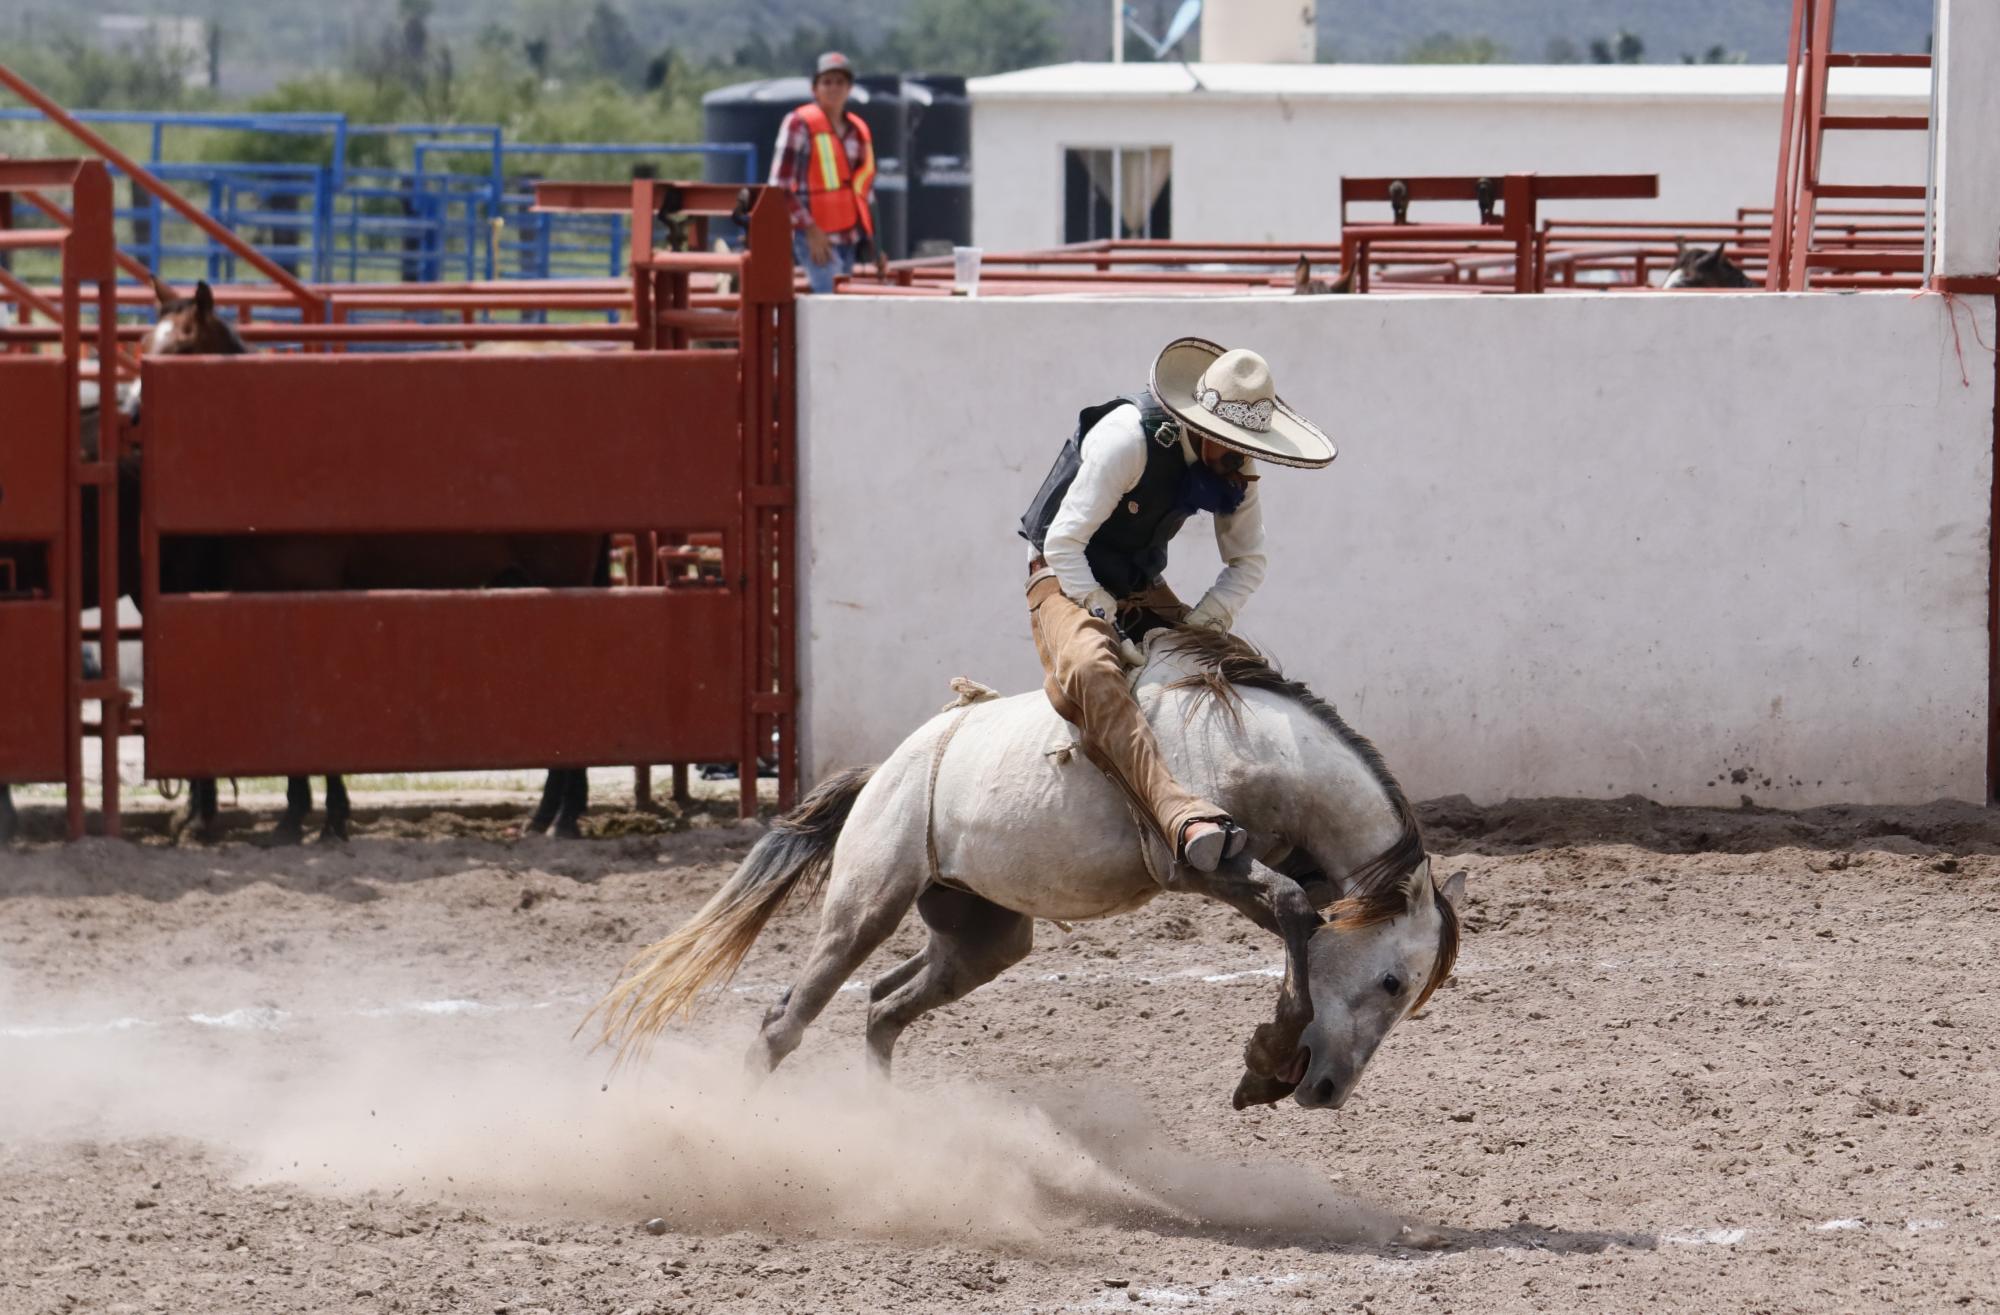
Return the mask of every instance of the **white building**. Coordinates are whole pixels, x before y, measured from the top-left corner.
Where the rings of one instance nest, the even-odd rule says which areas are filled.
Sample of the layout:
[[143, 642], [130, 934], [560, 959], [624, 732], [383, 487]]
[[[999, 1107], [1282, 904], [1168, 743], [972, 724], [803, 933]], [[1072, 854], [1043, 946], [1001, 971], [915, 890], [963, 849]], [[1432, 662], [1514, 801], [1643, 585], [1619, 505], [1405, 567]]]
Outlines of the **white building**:
[[[1785, 68], [1781, 66], [1579, 65], [1395, 65], [1123, 63], [1052, 66], [973, 80], [974, 242], [990, 250], [1021, 250], [1109, 235], [1114, 211], [1126, 236], [1253, 242], [1336, 238], [1340, 176], [1542, 173], [1658, 173], [1661, 193], [1655, 202], [1567, 203], [1543, 217], [1733, 220], [1739, 207], [1771, 205]], [[1829, 138], [1826, 178], [1833, 181], [1923, 184], [1927, 149], [1921, 133], [1873, 133]], [[1835, 70], [1832, 102], [1847, 113], [1922, 115], [1929, 109], [1928, 70]], [[1415, 220], [1452, 218], [1419, 208]]]
[[[1935, 265], [1958, 294], [1720, 292], [1509, 296], [805, 298], [798, 313], [802, 728], [808, 775], [881, 758], [943, 702], [950, 677], [967, 674], [1009, 691], [1038, 687], [1016, 521], [1082, 406], [1134, 386], [1164, 341], [1190, 332], [1265, 352], [1289, 401], [1330, 428], [1342, 455], [1326, 472], [1272, 471], [1265, 489], [1272, 574], [1240, 625], [1378, 742], [1414, 797], [1645, 796], [1668, 803], [1799, 805], [1990, 798], [2000, 760], [2000, 650], [1993, 641], [1997, 298], [2000, 285], [2000, 3], [1943, 0]], [[1219, 91], [1188, 92], [1177, 67], [1032, 72], [983, 83], [978, 113], [979, 229], [991, 247], [1058, 241], [1063, 149], [1091, 144], [1172, 150], [1175, 235], [1247, 238], [1332, 230], [1330, 207], [1341, 172], [1659, 169], [1667, 213], [1716, 213], [1765, 199], [1775, 173], [1776, 94], [1770, 69], [1202, 69]], [[1176, 549], [1168, 579], [1191, 597], [1213, 577], [1214, 549], [1190, 532]], [[1924, 134], [1902, 133], [1912, 171], [1876, 180], [1923, 179]], [[1899, 110], [1918, 97], [1909, 79], [1874, 79]]]

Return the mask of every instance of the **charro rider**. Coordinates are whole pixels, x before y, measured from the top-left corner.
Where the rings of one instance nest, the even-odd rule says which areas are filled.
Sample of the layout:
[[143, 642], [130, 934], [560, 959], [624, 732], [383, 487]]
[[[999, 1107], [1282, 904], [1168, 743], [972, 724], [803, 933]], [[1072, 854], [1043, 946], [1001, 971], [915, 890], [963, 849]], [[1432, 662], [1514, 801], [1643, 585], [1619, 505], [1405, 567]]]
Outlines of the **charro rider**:
[[[1060, 715], [1078, 727], [1084, 754], [1123, 787], [1181, 862], [1207, 872], [1243, 849], [1247, 837], [1220, 808], [1188, 792], [1170, 773], [1131, 689], [1128, 669], [1143, 660], [1135, 641], [1164, 623], [1226, 631], [1265, 575], [1264, 535], [1255, 460], [1316, 469], [1337, 455], [1327, 436], [1280, 400], [1263, 357], [1184, 337], [1159, 353], [1146, 389], [1087, 408], [1022, 520], [1021, 534], [1031, 543], [1028, 603], [1049, 697]], [[1171, 540], [1195, 511], [1212, 512], [1223, 571], [1194, 608], [1184, 606], [1162, 579]]]

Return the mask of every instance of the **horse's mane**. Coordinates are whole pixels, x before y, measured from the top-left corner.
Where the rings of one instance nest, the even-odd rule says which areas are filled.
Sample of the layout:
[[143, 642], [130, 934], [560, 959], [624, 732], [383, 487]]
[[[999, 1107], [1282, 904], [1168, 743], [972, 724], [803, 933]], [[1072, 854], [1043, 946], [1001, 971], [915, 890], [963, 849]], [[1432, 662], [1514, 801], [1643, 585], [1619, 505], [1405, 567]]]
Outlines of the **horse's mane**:
[[[1426, 856], [1419, 819], [1394, 775], [1372, 742], [1348, 725], [1334, 707], [1301, 682], [1288, 678], [1254, 646], [1233, 634], [1186, 627], [1175, 632], [1168, 641], [1174, 653], [1186, 659], [1195, 669], [1168, 684], [1168, 688], [1190, 690], [1209, 698], [1233, 717], [1240, 716], [1240, 689], [1261, 689], [1296, 703], [1327, 728], [1362, 761], [1385, 794], [1400, 823], [1400, 833], [1389, 849], [1347, 875], [1344, 896], [1330, 908], [1333, 926], [1360, 927], [1390, 920], [1410, 911], [1410, 879]], [[1459, 925], [1454, 908], [1434, 887], [1435, 901], [1442, 919], [1439, 952], [1430, 978], [1413, 1009], [1420, 1008], [1451, 973], [1458, 947]]]

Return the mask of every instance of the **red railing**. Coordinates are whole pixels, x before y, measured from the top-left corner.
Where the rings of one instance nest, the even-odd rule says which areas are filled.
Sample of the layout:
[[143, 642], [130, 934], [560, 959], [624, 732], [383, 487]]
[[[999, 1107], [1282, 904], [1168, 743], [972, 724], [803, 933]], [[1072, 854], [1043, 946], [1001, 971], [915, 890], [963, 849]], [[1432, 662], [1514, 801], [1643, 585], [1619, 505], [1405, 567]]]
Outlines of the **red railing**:
[[[759, 762], [777, 758], [781, 802], [797, 794], [790, 231], [782, 196], [649, 181], [587, 197], [550, 187], [549, 208], [628, 208], [637, 234], [630, 282], [308, 289], [325, 322], [260, 322], [255, 312], [298, 303], [271, 286], [218, 289], [251, 342], [325, 344], [333, 353], [145, 359], [147, 441], [140, 588], [147, 673], [143, 718], [128, 717], [117, 681], [115, 457], [124, 442], [110, 406], [103, 460], [76, 465], [54, 496], [95, 483], [102, 503], [103, 680], [80, 683], [77, 591], [50, 580], [30, 598], [0, 602], [0, 665], [31, 651], [43, 676], [0, 685], [0, 722], [31, 728], [0, 746], [0, 780], [67, 779], [71, 835], [83, 828], [81, 758], [50, 756], [94, 729], [103, 736], [105, 832], [117, 834], [117, 736], [143, 730], [149, 774], [161, 777], [670, 762], [683, 795], [689, 761], [736, 761], [744, 810], [755, 809]], [[604, 535], [621, 547], [625, 588], [179, 593], [160, 577], [173, 541], [221, 536]], [[0, 328], [0, 365], [47, 381], [7, 397], [40, 398], [39, 441], [0, 449], [0, 484], [30, 485], [10, 464], [81, 451], [73, 400], [86, 373], [78, 276], [100, 275], [96, 331], [100, 360], [141, 331], [116, 314], [151, 295], [114, 286], [105, 167], [88, 161], [74, 207], [97, 255], [65, 262], [62, 299], [11, 282], [9, 294], [62, 311], [61, 321]], [[748, 250], [723, 256], [654, 250], [651, 219], [664, 204], [706, 220], [738, 211], [747, 220]], [[388, 341], [446, 347], [491, 340], [592, 342], [626, 350], [499, 356], [446, 351], [385, 356], [340, 349]], [[0, 496], [0, 542], [35, 538], [23, 507], [47, 507], [39, 497]], [[492, 323], [491, 314], [618, 313], [615, 323]], [[351, 322], [360, 313], [441, 311], [458, 322]], [[69, 229], [39, 229], [18, 244], [85, 249]], [[66, 530], [38, 541], [50, 557], [75, 558], [75, 534]], [[13, 163], [19, 186], [51, 187], [47, 165]], [[52, 694], [47, 671], [70, 672], [69, 714]], [[81, 699], [103, 699], [107, 714], [95, 729], [80, 722]], [[32, 574], [11, 556], [0, 587]]]
[[[100, 736], [103, 803], [108, 819], [118, 810], [118, 743], [131, 724], [126, 693], [119, 684], [118, 466], [127, 449], [126, 431], [115, 405], [100, 406], [95, 447], [86, 453], [80, 396], [86, 361], [94, 356], [108, 402], [116, 381], [115, 282], [111, 185], [105, 166], [96, 160], [0, 161], [0, 194], [11, 197], [67, 189], [71, 203], [59, 227], [0, 232], [8, 249], [45, 248], [58, 254], [61, 282], [57, 295], [24, 300], [52, 320], [60, 355], [0, 354], [0, 393], [8, 402], [7, 440], [0, 448], [0, 582], [8, 588], [0, 606], [0, 722], [0, 782], [59, 780], [66, 782], [66, 820], [71, 835], [81, 834], [85, 815], [83, 741], [86, 732]], [[82, 611], [97, 606], [101, 676], [84, 679]], [[86, 596], [86, 552], [96, 556], [95, 596]], [[86, 545], [85, 498], [96, 521], [96, 542]], [[93, 332], [85, 327], [86, 283], [97, 314]], [[87, 726], [82, 715], [87, 699], [100, 705], [99, 721]]]

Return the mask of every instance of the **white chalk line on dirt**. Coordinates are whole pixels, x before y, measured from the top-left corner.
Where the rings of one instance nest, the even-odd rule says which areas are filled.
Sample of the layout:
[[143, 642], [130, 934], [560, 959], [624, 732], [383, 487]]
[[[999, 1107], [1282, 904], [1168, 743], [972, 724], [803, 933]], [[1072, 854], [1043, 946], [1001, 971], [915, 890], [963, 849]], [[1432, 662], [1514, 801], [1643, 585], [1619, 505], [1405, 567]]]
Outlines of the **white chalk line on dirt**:
[[290, 1010], [269, 1005], [243, 1006], [217, 1013], [195, 1012], [161, 1018], [123, 1016], [108, 1020], [64, 1024], [40, 1023], [0, 1025], [0, 1040], [42, 1040], [105, 1034], [140, 1029], [154, 1030], [182, 1026], [236, 1032], [279, 1031], [297, 1024], [349, 1018], [379, 1019], [478, 1017], [549, 1009], [563, 1005], [576, 1006], [588, 1003], [588, 997], [579, 995], [556, 1000], [490, 1003], [458, 998], [407, 1001], [389, 1005], [337, 1011]]
[[[298, 1021], [331, 1018], [469, 1017], [568, 1006], [587, 1006], [595, 997], [580, 993], [554, 999], [496, 1003], [464, 998], [406, 1001], [382, 1006], [331, 1012], [300, 1011], [269, 1005], [243, 1005], [216, 1012], [195, 1012], [163, 1018], [125, 1017], [76, 1023], [0, 1022], [0, 1040], [35, 1040], [187, 1025], [229, 1031], [263, 1031], [283, 1029]], [[1086, 986], [1136, 982], [1146, 986], [1178, 981], [1195, 981], [1211, 985], [1283, 979], [1284, 967], [1275, 965], [1217, 973], [1199, 967], [1156, 974], [1136, 971], [1088, 972], [1048, 972], [1032, 978], [1001, 979], [988, 988], [1019, 989], [1023, 986], [1059, 983]], [[728, 988], [729, 993], [745, 997], [778, 996], [787, 988], [784, 982], [768, 981], [737, 984]], [[838, 988], [843, 995], [869, 990], [869, 982], [855, 979]]]

